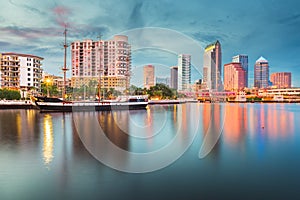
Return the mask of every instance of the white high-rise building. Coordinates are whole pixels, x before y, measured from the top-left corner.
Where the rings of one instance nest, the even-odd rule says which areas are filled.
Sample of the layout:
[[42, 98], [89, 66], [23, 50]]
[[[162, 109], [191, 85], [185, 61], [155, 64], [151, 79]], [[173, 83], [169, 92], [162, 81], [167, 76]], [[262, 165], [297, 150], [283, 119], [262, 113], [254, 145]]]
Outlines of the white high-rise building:
[[237, 55], [233, 57], [232, 58], [232, 62], [235, 63], [241, 63], [242, 68], [245, 70], [245, 78], [244, 76], [245, 83], [245, 87], [248, 87], [248, 55]]
[[15, 53], [2, 53], [0, 57], [1, 74], [1, 78], [0, 83], [1, 88], [20, 89], [34, 89], [39, 92], [41, 88], [42, 72], [43, 72], [42, 67], [42, 62], [43, 58], [34, 55]]
[[118, 35], [111, 40], [103, 41], [105, 40], [95, 41], [90, 40], [78, 41], [72, 42], [71, 46], [72, 68], [72, 86], [76, 88], [84, 85], [88, 85], [90, 81], [95, 81], [98, 83], [101, 78], [101, 88], [113, 88], [117, 90], [122, 91], [129, 87], [130, 81], [131, 57], [131, 47], [128, 42], [128, 36]]
[[191, 55], [184, 54], [180, 54], [178, 57], [178, 84], [177, 84], [179, 92], [180, 91], [186, 91], [189, 89], [191, 82]]

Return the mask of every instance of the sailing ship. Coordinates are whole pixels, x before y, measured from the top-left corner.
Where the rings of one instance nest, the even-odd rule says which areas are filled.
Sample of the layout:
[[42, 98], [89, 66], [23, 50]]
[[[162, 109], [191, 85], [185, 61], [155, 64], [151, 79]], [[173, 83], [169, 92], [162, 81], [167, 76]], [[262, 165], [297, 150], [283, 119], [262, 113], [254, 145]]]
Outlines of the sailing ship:
[[148, 96], [143, 95], [137, 96], [124, 96], [120, 97], [115, 100], [100, 100], [101, 95], [100, 90], [101, 79], [99, 77], [99, 88], [98, 101], [68, 101], [65, 99], [66, 95], [66, 71], [68, 70], [66, 64], [67, 46], [68, 48], [67, 41], [67, 30], [65, 27], [64, 36], [64, 65], [62, 69], [64, 76], [64, 82], [62, 94], [62, 98], [41, 97], [37, 96], [33, 97], [32, 100], [33, 102], [39, 110], [44, 111], [70, 112], [77, 111], [101, 111], [124, 110], [130, 110], [145, 109], [148, 105]]

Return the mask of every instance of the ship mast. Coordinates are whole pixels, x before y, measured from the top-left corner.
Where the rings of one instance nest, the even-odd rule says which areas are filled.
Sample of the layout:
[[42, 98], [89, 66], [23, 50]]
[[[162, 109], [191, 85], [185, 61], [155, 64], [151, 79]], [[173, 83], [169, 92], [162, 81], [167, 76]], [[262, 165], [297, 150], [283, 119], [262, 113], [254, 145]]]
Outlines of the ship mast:
[[66, 94], [66, 73], [68, 70], [67, 65], [66, 67], [67, 51], [68, 46], [67, 41], [67, 29], [65, 25], [64, 36], [64, 45], [63, 43], [64, 51], [64, 64], [62, 69], [63, 73], [63, 85], [62, 96], [63, 100], [65, 100]]

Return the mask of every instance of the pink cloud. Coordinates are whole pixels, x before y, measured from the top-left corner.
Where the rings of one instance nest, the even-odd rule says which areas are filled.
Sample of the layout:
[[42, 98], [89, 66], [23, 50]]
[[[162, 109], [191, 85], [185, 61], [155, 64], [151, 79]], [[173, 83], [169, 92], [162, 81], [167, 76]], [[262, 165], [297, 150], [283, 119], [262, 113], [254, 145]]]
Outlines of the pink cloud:
[[62, 5], [58, 6], [57, 6], [53, 8], [53, 11], [56, 16], [56, 20], [59, 25], [63, 27], [70, 26], [70, 22], [69, 24], [68, 19], [71, 13], [71, 10], [68, 8], [64, 6], [60, 6]]

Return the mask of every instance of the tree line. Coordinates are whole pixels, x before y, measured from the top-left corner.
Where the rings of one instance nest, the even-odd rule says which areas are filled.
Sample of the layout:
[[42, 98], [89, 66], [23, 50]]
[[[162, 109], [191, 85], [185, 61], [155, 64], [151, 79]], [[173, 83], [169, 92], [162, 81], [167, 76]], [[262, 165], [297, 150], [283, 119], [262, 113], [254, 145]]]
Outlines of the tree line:
[[12, 90], [4, 88], [5, 89], [0, 89], [0, 99], [3, 100], [19, 100], [21, 99], [21, 95], [19, 91], [15, 90]]

